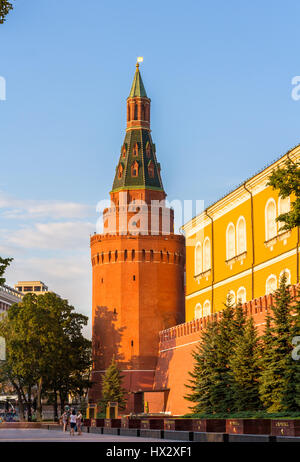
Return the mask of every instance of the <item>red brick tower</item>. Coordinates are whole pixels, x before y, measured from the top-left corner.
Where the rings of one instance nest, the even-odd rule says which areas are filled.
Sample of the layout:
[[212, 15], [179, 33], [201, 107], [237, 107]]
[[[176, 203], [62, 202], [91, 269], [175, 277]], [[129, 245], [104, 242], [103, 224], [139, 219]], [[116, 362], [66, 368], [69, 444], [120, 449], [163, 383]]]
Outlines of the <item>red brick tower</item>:
[[127, 411], [141, 411], [140, 392], [152, 388], [158, 352], [159, 331], [184, 321], [184, 290], [183, 285], [184, 257], [184, 236], [174, 234], [174, 223], [173, 210], [165, 206], [165, 194], [160, 175], [160, 166], [156, 158], [156, 150], [150, 134], [150, 100], [147, 96], [137, 64], [133, 84], [127, 102], [127, 125], [125, 138], [121, 151], [112, 190], [110, 194], [111, 206], [103, 212], [104, 232], [91, 237], [91, 254], [93, 277], [93, 362], [92, 380], [95, 384], [89, 395], [89, 402], [97, 402], [101, 394], [101, 376], [109, 365], [114, 354], [124, 377], [124, 386], [130, 392]]

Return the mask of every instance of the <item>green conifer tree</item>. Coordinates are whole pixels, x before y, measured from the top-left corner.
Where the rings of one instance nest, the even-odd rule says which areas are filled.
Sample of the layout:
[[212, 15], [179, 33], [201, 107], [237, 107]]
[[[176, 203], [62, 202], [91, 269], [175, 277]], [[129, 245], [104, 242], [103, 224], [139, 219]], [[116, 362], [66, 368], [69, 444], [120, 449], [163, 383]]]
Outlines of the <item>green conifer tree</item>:
[[[300, 362], [299, 353], [296, 357], [292, 354], [294, 346], [299, 343], [300, 335], [300, 291], [298, 291], [297, 300], [292, 309], [292, 318], [291, 335], [290, 339], [291, 343], [290, 346], [292, 350], [290, 354], [287, 358], [287, 368], [285, 376], [286, 389], [283, 395], [282, 405], [285, 410], [291, 412], [300, 412]], [[293, 344], [293, 338], [297, 342]]]
[[211, 376], [212, 386], [211, 384], [210, 397], [214, 412], [219, 413], [226, 414], [234, 410], [235, 406], [233, 387], [233, 379], [230, 367], [230, 360], [233, 353], [233, 344], [232, 340], [236, 334], [237, 330], [237, 325], [235, 321], [235, 310], [233, 302], [230, 296], [229, 296], [225, 305], [225, 308], [222, 313], [222, 317], [219, 323], [218, 333], [215, 340], [215, 348], [216, 364]]
[[192, 355], [195, 362], [193, 372], [189, 372], [189, 374], [192, 378], [190, 381], [190, 385], [185, 386], [192, 391], [184, 397], [186, 399], [196, 404], [190, 408], [194, 413], [205, 414], [212, 414], [214, 411], [214, 407], [211, 398], [212, 378], [213, 372], [216, 366], [215, 344], [218, 331], [218, 324], [214, 321], [210, 321], [201, 334], [201, 340]]
[[118, 402], [118, 406], [120, 409], [124, 409], [126, 404], [126, 400], [125, 398], [126, 392], [122, 385], [122, 377], [118, 368], [114, 356], [109, 367], [108, 367], [102, 380], [102, 399], [99, 404], [103, 411], [105, 411], [108, 402]]
[[230, 361], [230, 367], [233, 379], [233, 388], [235, 407], [235, 411], [250, 411], [259, 410], [260, 404], [258, 389], [259, 367], [259, 353], [257, 333], [252, 316], [246, 322], [241, 324], [241, 330], [234, 340], [233, 354]]
[[259, 393], [262, 401], [268, 412], [278, 412], [287, 410], [287, 404], [284, 404], [286, 394], [290, 388], [289, 379], [291, 363], [292, 341], [292, 329], [293, 323], [291, 313], [291, 306], [292, 298], [288, 287], [286, 283], [285, 273], [280, 281], [279, 288], [274, 292], [275, 304], [271, 307], [273, 314], [272, 319], [268, 320], [264, 338], [264, 347], [262, 361], [262, 373], [260, 379]]

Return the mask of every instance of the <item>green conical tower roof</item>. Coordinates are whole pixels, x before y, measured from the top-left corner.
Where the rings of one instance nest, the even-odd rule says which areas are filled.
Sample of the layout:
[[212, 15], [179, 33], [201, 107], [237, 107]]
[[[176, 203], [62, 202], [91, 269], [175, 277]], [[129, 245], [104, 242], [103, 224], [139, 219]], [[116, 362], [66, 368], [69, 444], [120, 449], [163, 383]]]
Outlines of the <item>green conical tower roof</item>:
[[[160, 164], [157, 162], [155, 150], [155, 146], [152, 141], [151, 136], [148, 130], [140, 129], [135, 129], [127, 132], [121, 149], [121, 153], [117, 167], [114, 181], [112, 191], [115, 191], [125, 189], [150, 189], [164, 191], [160, 173]], [[137, 167], [137, 175], [133, 177], [132, 169], [135, 164]], [[121, 169], [121, 174], [118, 173]]]
[[129, 98], [134, 97], [147, 97], [147, 96], [142, 79], [139, 69], [139, 64], [137, 63], [136, 67], [136, 71], [135, 73], [133, 82], [129, 96]]

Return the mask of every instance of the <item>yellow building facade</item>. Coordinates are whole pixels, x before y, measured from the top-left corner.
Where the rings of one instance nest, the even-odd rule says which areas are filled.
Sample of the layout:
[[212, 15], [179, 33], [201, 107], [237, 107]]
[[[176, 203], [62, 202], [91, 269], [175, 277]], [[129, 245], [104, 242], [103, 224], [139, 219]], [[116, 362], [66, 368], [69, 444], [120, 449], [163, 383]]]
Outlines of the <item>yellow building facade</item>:
[[296, 284], [299, 280], [299, 229], [286, 232], [280, 229], [282, 225], [274, 220], [277, 216], [289, 210], [292, 197], [283, 200], [273, 188], [267, 185], [268, 178], [276, 167], [283, 166], [288, 159], [294, 162], [300, 160], [300, 144], [293, 149], [262, 171], [246, 181], [230, 193], [207, 208], [201, 213], [185, 224], [182, 228], [186, 237], [186, 321], [201, 317], [223, 309], [227, 296], [231, 294], [233, 301], [239, 300], [244, 302], [272, 292], [277, 288], [281, 275], [285, 272], [289, 283]]

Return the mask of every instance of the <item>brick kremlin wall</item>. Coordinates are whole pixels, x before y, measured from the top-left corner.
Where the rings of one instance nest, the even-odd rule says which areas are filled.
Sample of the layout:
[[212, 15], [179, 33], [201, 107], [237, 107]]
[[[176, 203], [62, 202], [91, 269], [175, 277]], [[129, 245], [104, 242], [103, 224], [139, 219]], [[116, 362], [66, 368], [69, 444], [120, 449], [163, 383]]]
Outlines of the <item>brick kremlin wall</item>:
[[[189, 383], [189, 372], [193, 370], [193, 360], [192, 353], [199, 341], [202, 329], [206, 327], [208, 321], [213, 319], [220, 320], [222, 316], [222, 310], [209, 316], [172, 327], [159, 333], [159, 353], [153, 388], [158, 392], [149, 394], [148, 399], [150, 412], [157, 412], [162, 411], [161, 406], [162, 397], [160, 390], [166, 390], [167, 395], [165, 411], [173, 415], [181, 415], [190, 412], [188, 406], [193, 404], [183, 398], [189, 392], [185, 385]], [[267, 308], [274, 304], [274, 299], [271, 294], [253, 300], [243, 304], [244, 311], [248, 316], [252, 315], [259, 334], [262, 334], [264, 327]], [[291, 286], [290, 290], [293, 297], [297, 295], [297, 286]]]

